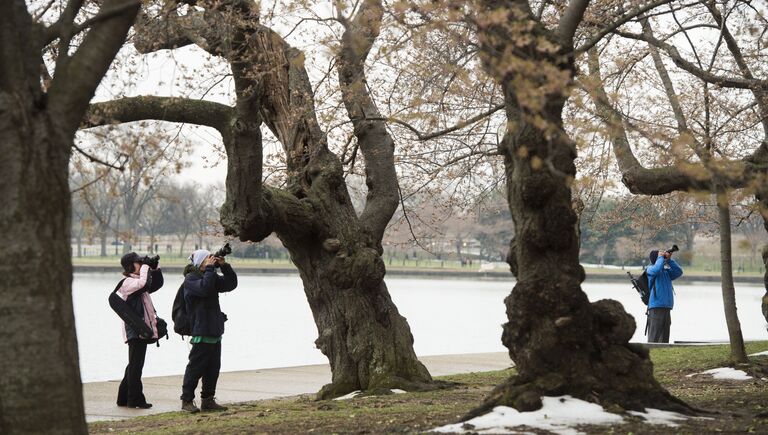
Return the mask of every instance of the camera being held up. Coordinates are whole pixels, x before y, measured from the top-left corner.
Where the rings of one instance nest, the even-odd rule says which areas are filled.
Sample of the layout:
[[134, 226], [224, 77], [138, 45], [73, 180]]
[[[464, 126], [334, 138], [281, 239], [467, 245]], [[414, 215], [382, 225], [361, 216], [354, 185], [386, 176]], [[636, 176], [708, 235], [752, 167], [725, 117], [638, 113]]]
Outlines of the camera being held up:
[[159, 264], [160, 256], [156, 255], [151, 257], [147, 256], [141, 257], [139, 263], [149, 265], [151, 269], [155, 269], [157, 268]]
[[[231, 254], [232, 250], [230, 245], [229, 243], [225, 243], [225, 245], [214, 253], [213, 256], [215, 257], [222, 258], [230, 254]], [[218, 262], [213, 266], [218, 267], [219, 267], [219, 263]]]
[[665, 251], [666, 255], [665, 256], [664, 269], [667, 270], [671, 269], [671, 267], [668, 263], [667, 260], [671, 257], [672, 253], [679, 251], [678, 245], [674, 244], [673, 245], [673, 246]]

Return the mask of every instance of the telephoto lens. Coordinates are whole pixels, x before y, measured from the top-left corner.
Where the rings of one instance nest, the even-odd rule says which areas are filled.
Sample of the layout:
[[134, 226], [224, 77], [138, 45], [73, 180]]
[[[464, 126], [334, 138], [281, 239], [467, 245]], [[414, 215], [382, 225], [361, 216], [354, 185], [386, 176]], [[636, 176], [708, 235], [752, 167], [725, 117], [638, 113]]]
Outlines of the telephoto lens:
[[225, 245], [220, 249], [214, 253], [215, 258], [216, 257], [224, 257], [227, 255], [231, 254], [232, 250], [230, 245], [229, 243], [225, 243]]

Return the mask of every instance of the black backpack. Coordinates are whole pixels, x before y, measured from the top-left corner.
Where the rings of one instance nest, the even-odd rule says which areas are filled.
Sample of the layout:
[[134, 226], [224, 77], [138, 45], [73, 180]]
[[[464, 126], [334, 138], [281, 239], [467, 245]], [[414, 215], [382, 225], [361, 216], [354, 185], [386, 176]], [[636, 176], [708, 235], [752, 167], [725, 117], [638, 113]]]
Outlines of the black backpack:
[[130, 327], [134, 330], [141, 339], [146, 340], [152, 339], [153, 333], [152, 329], [146, 324], [143, 318], [133, 310], [130, 305], [119, 296], [118, 297], [117, 292], [122, 285], [124, 280], [119, 281], [119, 282], [115, 288], [110, 294], [108, 300], [110, 306], [121, 319]]
[[172, 307], [172, 318], [174, 325], [174, 332], [182, 336], [191, 336], [191, 326], [187, 312], [186, 303], [184, 297], [183, 282], [177, 292]]
[[628, 270], [627, 273], [631, 281], [633, 286], [640, 296], [643, 303], [647, 306], [649, 302], [651, 291], [655, 291], [655, 285], [653, 289], [649, 288], [647, 271], [644, 270], [641, 275], [637, 278], [633, 277], [633, 275]]

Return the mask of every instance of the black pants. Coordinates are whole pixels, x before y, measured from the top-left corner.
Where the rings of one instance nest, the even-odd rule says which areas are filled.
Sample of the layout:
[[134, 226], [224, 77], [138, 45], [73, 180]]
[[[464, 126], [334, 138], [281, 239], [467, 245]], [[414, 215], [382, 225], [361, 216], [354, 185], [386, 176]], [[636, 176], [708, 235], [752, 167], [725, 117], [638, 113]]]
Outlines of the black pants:
[[117, 406], [133, 406], [142, 405], [147, 402], [143, 393], [143, 387], [141, 379], [147, 347], [147, 342], [139, 339], [133, 339], [128, 341], [129, 357], [129, 361], [126, 367], [124, 376], [119, 387], [117, 401]]
[[648, 343], [668, 343], [669, 339], [671, 322], [671, 308], [655, 308], [649, 309], [648, 316], [649, 327], [648, 330]]
[[189, 356], [189, 361], [185, 371], [183, 382], [181, 399], [185, 401], [190, 401], [194, 399], [198, 382], [202, 377], [202, 383], [201, 398], [208, 398], [214, 396], [221, 365], [221, 342], [213, 344], [205, 343], [193, 344]]

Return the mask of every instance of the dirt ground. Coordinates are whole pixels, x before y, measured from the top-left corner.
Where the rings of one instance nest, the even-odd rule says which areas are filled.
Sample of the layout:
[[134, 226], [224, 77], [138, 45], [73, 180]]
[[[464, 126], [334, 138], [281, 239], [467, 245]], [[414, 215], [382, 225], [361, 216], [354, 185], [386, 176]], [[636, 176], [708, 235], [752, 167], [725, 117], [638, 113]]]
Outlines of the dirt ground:
[[[442, 377], [445, 381], [456, 383], [453, 387], [431, 392], [362, 397], [341, 401], [316, 401], [311, 395], [234, 405], [226, 412], [189, 415], [178, 412], [116, 422], [102, 422], [89, 425], [91, 433], [224, 433], [335, 434], [424, 433], [436, 427], [457, 422], [495, 386], [513, 374], [513, 370]], [[657, 379], [675, 395], [703, 411], [702, 418], [689, 419], [676, 427], [644, 424], [639, 417], [625, 416], [625, 424], [613, 426], [581, 426], [578, 430], [590, 434], [645, 434], [768, 433], [768, 357], [752, 357], [750, 366], [740, 367], [754, 378], [746, 381], [719, 380], [703, 375], [688, 377], [688, 375], [724, 365], [728, 350], [725, 346], [653, 349], [652, 353]], [[747, 349], [749, 353], [768, 350], [768, 342], [749, 343]], [[545, 434], [549, 432], [527, 428], [526, 433]]]

